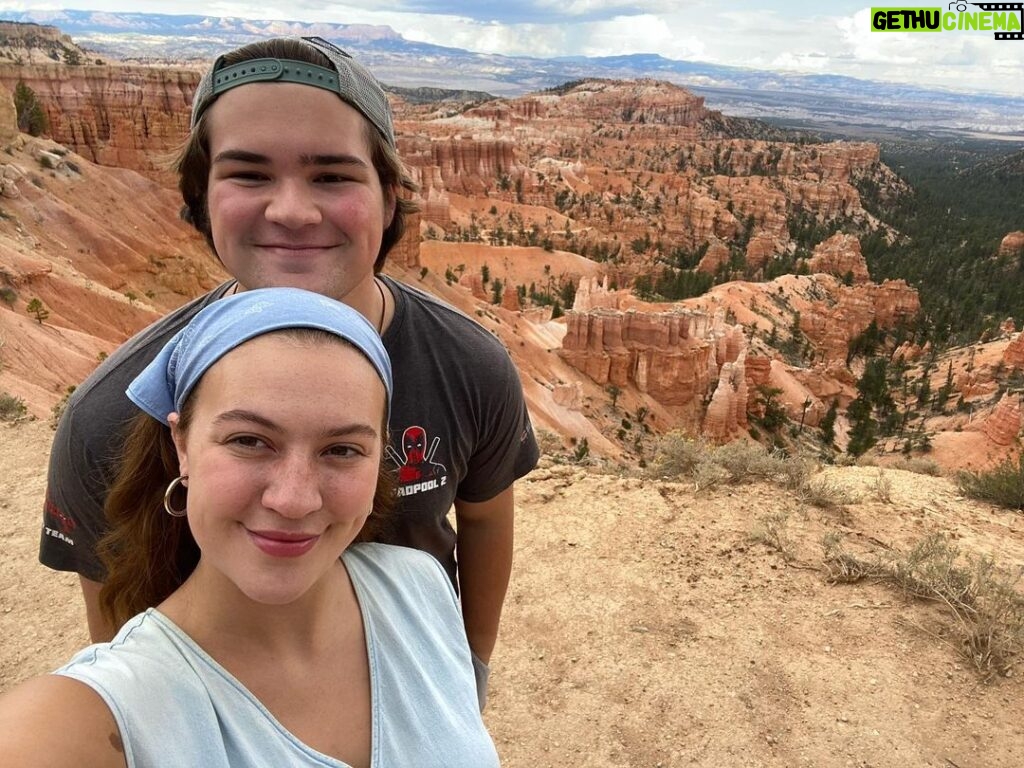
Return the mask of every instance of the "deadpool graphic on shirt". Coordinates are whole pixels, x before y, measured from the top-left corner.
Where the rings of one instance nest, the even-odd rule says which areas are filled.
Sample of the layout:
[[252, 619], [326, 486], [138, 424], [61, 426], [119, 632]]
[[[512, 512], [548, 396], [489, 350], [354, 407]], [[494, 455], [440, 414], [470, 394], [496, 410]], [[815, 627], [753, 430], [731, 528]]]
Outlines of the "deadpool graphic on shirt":
[[386, 450], [388, 455], [398, 469], [398, 497], [405, 497], [439, 488], [447, 484], [447, 470], [444, 465], [433, 460], [441, 439], [436, 436], [428, 442], [428, 434], [422, 426], [410, 426], [403, 431], [401, 442], [401, 453], [389, 444]]

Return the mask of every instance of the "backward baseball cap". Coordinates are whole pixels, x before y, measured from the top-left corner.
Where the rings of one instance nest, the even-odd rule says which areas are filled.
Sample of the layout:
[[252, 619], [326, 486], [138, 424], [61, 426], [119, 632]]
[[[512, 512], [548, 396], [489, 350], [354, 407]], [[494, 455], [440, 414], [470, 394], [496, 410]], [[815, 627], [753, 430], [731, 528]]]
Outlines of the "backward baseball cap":
[[345, 102], [359, 111], [376, 129], [392, 148], [396, 147], [391, 109], [386, 95], [379, 83], [368, 70], [357, 62], [345, 51], [320, 37], [291, 37], [284, 38], [302, 43], [324, 55], [330, 62], [332, 69], [291, 59], [257, 58], [226, 66], [221, 55], [203, 76], [194, 94], [190, 126], [193, 130], [201, 116], [220, 94], [239, 85], [262, 82], [281, 82], [298, 83], [322, 88], [336, 94]]

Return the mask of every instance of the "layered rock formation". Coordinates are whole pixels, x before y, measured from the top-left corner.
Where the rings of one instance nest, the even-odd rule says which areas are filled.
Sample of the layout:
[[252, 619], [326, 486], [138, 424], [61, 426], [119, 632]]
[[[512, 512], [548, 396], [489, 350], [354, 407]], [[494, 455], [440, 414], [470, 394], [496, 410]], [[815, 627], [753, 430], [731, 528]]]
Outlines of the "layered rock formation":
[[1021, 408], [1019, 395], [1006, 392], [995, 408], [984, 421], [981, 427], [982, 432], [995, 444], [999, 446], [1008, 446], [1014, 444], [1020, 432], [1021, 424]]
[[1002, 358], [1007, 367], [1012, 369], [1016, 368], [1020, 369], [1024, 368], [1024, 333], [1020, 333], [1009, 343], [1003, 353]]
[[649, 313], [598, 308], [588, 312], [568, 312], [560, 356], [599, 385], [632, 386], [664, 407], [674, 420], [666, 427], [679, 426], [702, 431], [715, 440], [725, 440], [747, 426], [748, 385], [744, 365], [746, 346], [742, 329], [724, 322], [724, 312], [710, 318], [706, 313], [676, 309], [667, 312]]
[[[504, 184], [511, 184], [511, 175], [523, 172], [515, 158], [513, 141], [501, 139], [481, 139], [457, 137], [440, 140], [432, 140], [422, 137], [402, 137], [399, 142], [399, 152], [420, 185], [420, 193], [428, 202], [441, 196], [448, 193], [485, 197], [490, 190], [496, 189], [505, 177]], [[432, 220], [437, 214], [432, 211], [427, 220]]]
[[718, 381], [706, 410], [702, 426], [702, 434], [717, 442], [724, 442], [736, 436], [739, 432], [747, 427], [746, 408], [749, 396], [745, 368], [745, 354], [741, 354], [735, 361], [723, 363], [719, 372]]
[[866, 330], [873, 320], [880, 329], [893, 329], [898, 323], [914, 317], [920, 310], [920, 302], [917, 291], [901, 280], [886, 280], [882, 284], [842, 285], [836, 281], [828, 284], [829, 294], [827, 298], [811, 301], [800, 317], [800, 329], [812, 343], [818, 353], [818, 359], [825, 363], [845, 361], [850, 341]]
[[1012, 256], [1024, 254], [1024, 231], [1017, 231], [1007, 234], [1002, 240], [999, 247], [998, 254], [1002, 256]]
[[536, 104], [537, 115], [549, 118], [556, 117], [569, 120], [610, 121], [621, 123], [694, 128], [707, 116], [703, 99], [682, 88], [659, 81], [644, 79], [629, 82], [589, 79], [561, 92], [548, 92], [530, 97], [531, 105]]
[[13, 61], [19, 65], [42, 63], [47, 64], [55, 62], [85, 62], [89, 56], [73, 42], [72, 38], [53, 26], [5, 21], [0, 21], [0, 55]]
[[123, 66], [86, 64], [70, 66], [60, 64], [21, 66], [0, 63], [0, 84], [11, 93], [19, 81], [31, 88], [46, 111], [49, 124], [48, 136], [94, 163], [143, 171], [167, 180], [166, 159], [179, 145], [188, 131], [191, 98], [199, 79], [199, 72], [165, 67]]
[[866, 262], [862, 254], [859, 239], [852, 235], [838, 233], [816, 246], [812, 256], [808, 261], [808, 265], [810, 273], [821, 273], [830, 274], [852, 284], [865, 284], [871, 281]]

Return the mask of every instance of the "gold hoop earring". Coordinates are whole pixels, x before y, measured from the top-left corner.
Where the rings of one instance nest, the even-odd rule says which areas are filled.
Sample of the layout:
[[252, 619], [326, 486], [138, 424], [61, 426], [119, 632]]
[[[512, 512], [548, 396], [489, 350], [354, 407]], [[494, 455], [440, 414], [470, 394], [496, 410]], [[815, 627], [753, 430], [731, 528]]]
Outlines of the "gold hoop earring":
[[187, 491], [187, 486], [183, 485], [189, 476], [179, 476], [170, 482], [164, 494], [163, 505], [166, 512], [171, 516], [177, 518], [181, 518], [187, 516], [187, 497], [185, 506], [179, 510], [175, 509], [171, 506], [171, 499], [175, 490], [179, 485]]

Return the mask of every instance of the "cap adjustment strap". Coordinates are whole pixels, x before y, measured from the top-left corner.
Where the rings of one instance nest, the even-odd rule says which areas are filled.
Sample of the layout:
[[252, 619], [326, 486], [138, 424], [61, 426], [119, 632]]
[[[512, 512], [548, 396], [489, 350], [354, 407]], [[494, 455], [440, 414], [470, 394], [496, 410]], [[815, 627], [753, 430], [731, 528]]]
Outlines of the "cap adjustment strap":
[[340, 95], [339, 79], [337, 73], [329, 69], [313, 64], [286, 59], [268, 58], [260, 58], [246, 61], [225, 67], [213, 73], [212, 95], [218, 95], [234, 87], [245, 84], [268, 81], [285, 82], [316, 86]]

